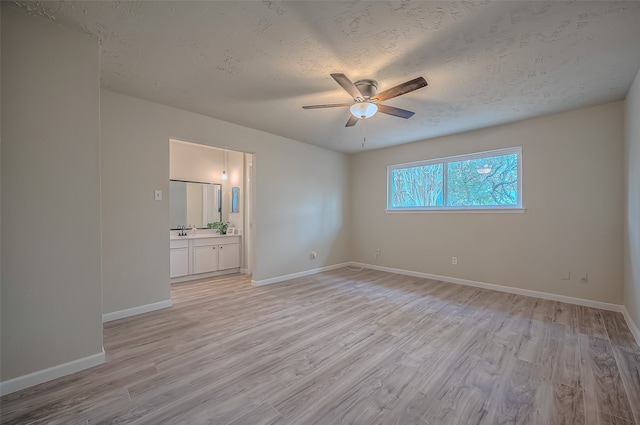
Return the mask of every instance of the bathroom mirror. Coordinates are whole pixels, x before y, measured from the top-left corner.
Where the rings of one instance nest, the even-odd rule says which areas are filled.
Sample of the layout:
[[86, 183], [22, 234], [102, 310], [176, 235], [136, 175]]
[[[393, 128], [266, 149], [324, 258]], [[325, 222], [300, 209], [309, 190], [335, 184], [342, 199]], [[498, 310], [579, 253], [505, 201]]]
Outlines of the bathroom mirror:
[[222, 193], [220, 184], [186, 181], [170, 180], [170, 218], [171, 230], [176, 229], [183, 225], [187, 227], [207, 228], [207, 223], [210, 223], [222, 221]]

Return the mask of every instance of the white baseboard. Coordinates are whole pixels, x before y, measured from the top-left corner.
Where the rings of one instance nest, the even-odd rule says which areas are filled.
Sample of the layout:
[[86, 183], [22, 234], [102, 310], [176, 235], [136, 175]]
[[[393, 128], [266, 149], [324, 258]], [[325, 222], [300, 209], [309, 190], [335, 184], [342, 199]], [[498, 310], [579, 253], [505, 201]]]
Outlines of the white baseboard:
[[140, 306], [118, 311], [103, 314], [102, 319], [103, 323], [120, 319], [165, 308], [171, 307], [172, 305], [171, 299], [158, 302], [154, 303]]
[[635, 339], [637, 344], [640, 346], [640, 330], [637, 324], [634, 322], [625, 306], [622, 306], [622, 312], [624, 316], [629, 328]]
[[262, 280], [252, 280], [252, 286], [262, 286], [276, 283], [300, 277], [302, 277], [322, 272], [336, 269], [348, 266], [351, 263], [339, 263], [341, 264], [332, 265], [318, 268], [295, 273]]
[[511, 287], [501, 285], [482, 282], [450, 277], [386, 267], [362, 263], [352, 262], [352, 266], [360, 267], [400, 274], [430, 279], [486, 289], [544, 299], [606, 310], [610, 311], [623, 312], [623, 306], [616, 304], [597, 301], [531, 290]]
[[14, 378], [6, 381], [0, 382], [0, 397], [8, 394], [52, 380], [86, 369], [105, 363], [105, 353], [103, 348], [101, 352], [92, 355], [59, 365]]

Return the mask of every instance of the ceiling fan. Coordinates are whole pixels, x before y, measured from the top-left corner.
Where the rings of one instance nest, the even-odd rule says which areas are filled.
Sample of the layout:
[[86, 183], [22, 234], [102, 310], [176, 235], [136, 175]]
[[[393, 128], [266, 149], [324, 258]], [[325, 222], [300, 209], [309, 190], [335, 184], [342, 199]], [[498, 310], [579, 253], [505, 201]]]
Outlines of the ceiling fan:
[[365, 79], [359, 80], [354, 83], [344, 74], [340, 73], [332, 73], [331, 76], [340, 86], [352, 96], [354, 103], [327, 104], [303, 106], [302, 109], [314, 109], [340, 107], [350, 107], [351, 116], [344, 127], [354, 126], [361, 119], [366, 119], [372, 117], [377, 111], [390, 115], [402, 118], [407, 119], [414, 115], [414, 112], [403, 109], [381, 104], [380, 102], [414, 91], [428, 85], [424, 77], [419, 77], [396, 86], [376, 94], [378, 85], [375, 80]]

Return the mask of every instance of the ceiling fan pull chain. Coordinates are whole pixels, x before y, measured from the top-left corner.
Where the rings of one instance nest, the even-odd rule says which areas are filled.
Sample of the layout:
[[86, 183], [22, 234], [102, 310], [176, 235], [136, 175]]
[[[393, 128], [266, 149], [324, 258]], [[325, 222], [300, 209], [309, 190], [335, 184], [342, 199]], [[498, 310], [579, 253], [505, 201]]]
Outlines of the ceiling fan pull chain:
[[362, 148], [364, 149], [366, 141], [366, 120], [363, 119], [362, 121], [363, 137]]

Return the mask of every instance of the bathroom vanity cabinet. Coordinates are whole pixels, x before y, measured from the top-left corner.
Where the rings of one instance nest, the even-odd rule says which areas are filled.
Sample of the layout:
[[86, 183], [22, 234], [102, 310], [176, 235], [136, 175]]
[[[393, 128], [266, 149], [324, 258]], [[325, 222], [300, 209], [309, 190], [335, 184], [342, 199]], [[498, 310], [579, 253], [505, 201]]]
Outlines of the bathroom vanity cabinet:
[[170, 240], [170, 275], [171, 279], [183, 278], [179, 281], [190, 280], [185, 278], [187, 276], [194, 279], [205, 277], [209, 274], [221, 271], [239, 271], [240, 265], [240, 236], [212, 235], [200, 235], [196, 236], [188, 236]]

